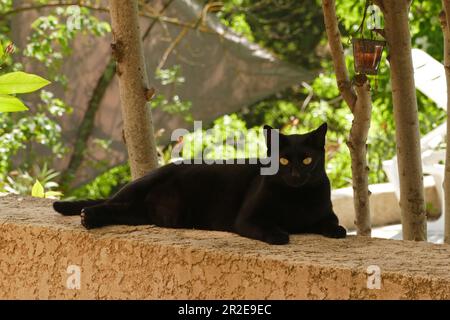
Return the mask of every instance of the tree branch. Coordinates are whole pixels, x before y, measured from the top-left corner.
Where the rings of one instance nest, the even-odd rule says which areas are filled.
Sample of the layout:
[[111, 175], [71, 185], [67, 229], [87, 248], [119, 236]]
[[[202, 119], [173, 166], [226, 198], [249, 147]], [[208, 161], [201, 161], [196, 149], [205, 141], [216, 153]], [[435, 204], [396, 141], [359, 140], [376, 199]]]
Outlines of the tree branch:
[[356, 93], [352, 84], [349, 79], [348, 71], [345, 63], [345, 59], [335, 8], [335, 0], [322, 0], [324, 19], [339, 90], [354, 116], [349, 137], [347, 144], [350, 152], [352, 173], [353, 199], [355, 211], [355, 224], [358, 236], [371, 236], [371, 224], [368, 182], [368, 178], [367, 149], [366, 145], [371, 119], [371, 106], [370, 85], [365, 75], [357, 75], [355, 79]]
[[[441, 18], [441, 24], [444, 28], [444, 23], [450, 34], [450, 22], [449, 24], [450, 18], [450, 0], [442, 0], [443, 12], [444, 15]], [[445, 33], [445, 30], [444, 31]]]
[[[171, 53], [186, 35], [189, 29], [185, 27], [182, 30], [175, 39], [171, 43], [164, 53], [156, 69], [157, 70], [162, 69], [167, 60]], [[203, 26], [207, 15], [211, 10], [215, 10], [219, 5], [218, 3], [214, 2], [212, 3], [206, 3], [203, 8], [200, 14], [200, 16], [195, 24], [195, 28], [198, 29], [202, 26]]]
[[335, 10], [335, 0], [323, 0], [322, 3], [324, 15], [324, 20], [334, 67], [336, 75], [338, 87], [344, 99], [352, 111], [352, 113], [356, 102], [356, 95], [350, 81], [345, 61], [345, 57], [341, 39], [341, 35], [338, 26], [337, 18]]
[[351, 154], [351, 162], [355, 212], [355, 223], [358, 235], [367, 236], [371, 236], [371, 228], [370, 205], [369, 199], [370, 193], [368, 186], [368, 174], [369, 168], [367, 162], [367, 139], [370, 126], [372, 105], [371, 104], [370, 85], [365, 75], [358, 75], [355, 80], [355, 84], [357, 97], [353, 112], [354, 117], [349, 137], [347, 144]]
[[397, 154], [398, 174], [400, 185], [400, 200], [403, 240], [427, 241], [427, 222], [423, 186], [423, 175], [420, 142], [420, 136], [417, 100], [411, 49], [411, 34], [409, 22], [409, 1], [403, 0], [383, 0], [384, 12], [384, 22], [386, 37], [390, 52], [390, 74], [392, 89], [393, 112], [395, 123]]
[[[144, 33], [143, 37], [143, 41], [145, 40], [150, 33], [151, 31], [158, 21], [157, 19], [154, 19]], [[174, 0], [169, 0], [163, 7], [160, 11], [159, 14], [160, 15], [172, 4]]]
[[124, 129], [130, 167], [133, 180], [140, 178], [152, 170], [158, 167], [157, 151], [153, 128], [151, 111], [148, 105], [148, 92], [151, 91], [145, 65], [142, 41], [139, 29], [138, 6], [137, 1], [110, 0], [110, 8], [111, 24], [113, 36], [114, 51], [117, 53], [112, 55], [118, 57], [117, 64], [117, 71], [119, 82], [119, 89]]
[[183, 28], [176, 38], [170, 45], [166, 50], [163, 55], [156, 69], [158, 70], [162, 68], [167, 60], [170, 54], [176, 47], [179, 43], [185, 36], [186, 35], [188, 30], [187, 28]]
[[443, 215], [444, 213], [444, 242], [450, 245], [450, 147], [449, 149], [450, 141], [450, 18], [450, 0], [442, 0], [442, 5], [443, 9], [439, 17], [440, 19], [444, 37], [444, 58], [447, 92], [447, 121], [446, 144], [447, 142], [445, 165], [445, 174], [443, 186], [444, 188], [444, 196], [445, 202]]

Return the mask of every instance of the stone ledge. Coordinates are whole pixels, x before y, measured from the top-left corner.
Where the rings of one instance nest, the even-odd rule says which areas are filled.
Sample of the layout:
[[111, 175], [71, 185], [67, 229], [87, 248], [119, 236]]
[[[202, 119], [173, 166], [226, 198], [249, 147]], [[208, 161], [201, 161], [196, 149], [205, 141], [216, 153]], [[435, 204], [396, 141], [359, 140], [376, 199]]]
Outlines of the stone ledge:
[[[153, 227], [108, 227], [88, 232], [80, 226], [78, 217], [62, 217], [52, 212], [49, 200], [10, 197], [0, 197], [0, 299], [237, 299], [450, 299], [450, 246], [433, 244], [352, 237], [342, 240], [335, 240], [313, 235], [291, 236], [291, 244], [285, 246], [272, 246], [226, 233], [165, 229]], [[66, 288], [67, 275], [66, 270], [69, 265], [78, 265], [81, 269], [81, 290], [70, 290]], [[368, 290], [366, 269], [370, 265], [378, 265], [381, 269], [382, 288]]]

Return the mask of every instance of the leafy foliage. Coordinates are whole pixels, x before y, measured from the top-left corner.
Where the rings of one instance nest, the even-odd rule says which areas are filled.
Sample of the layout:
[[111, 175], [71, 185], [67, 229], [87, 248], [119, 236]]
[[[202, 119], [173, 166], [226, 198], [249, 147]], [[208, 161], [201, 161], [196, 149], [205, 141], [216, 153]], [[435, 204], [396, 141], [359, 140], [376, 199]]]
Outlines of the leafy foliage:
[[21, 170], [13, 171], [6, 178], [6, 180], [1, 187], [6, 191], [13, 194], [22, 195], [31, 195], [35, 197], [50, 198], [58, 198], [62, 196], [61, 192], [57, 191], [59, 184], [54, 180], [58, 177], [59, 173], [52, 169], [49, 169], [46, 164], [42, 168], [34, 165], [31, 170], [25, 171]]
[[160, 69], [156, 70], [156, 79], [160, 80], [160, 81], [163, 86], [170, 86], [171, 90], [174, 94], [168, 94], [172, 96], [169, 98], [162, 94], [157, 94], [151, 102], [152, 109], [159, 108], [165, 112], [171, 114], [179, 114], [183, 116], [187, 121], [192, 121], [192, 117], [190, 112], [192, 105], [191, 101], [183, 101], [180, 96], [176, 94], [176, 90], [180, 85], [184, 84], [185, 80], [181, 73], [181, 68], [179, 65], [175, 65], [170, 68], [164, 69]]
[[82, 187], [77, 189], [71, 193], [69, 199], [75, 198], [78, 199], [95, 198], [93, 199], [103, 198], [107, 198], [112, 194], [118, 191], [122, 186], [131, 181], [130, 169], [128, 164], [124, 164], [113, 168], [100, 175], [95, 179], [89, 183]]
[[39, 180], [36, 180], [36, 181], [32, 188], [31, 195], [34, 197], [42, 198], [59, 199], [62, 195], [62, 193], [58, 191], [45, 191], [45, 189], [43, 185], [41, 184]]
[[65, 77], [59, 72], [63, 59], [71, 54], [73, 49], [70, 42], [80, 33], [89, 33], [98, 36], [102, 36], [111, 31], [109, 24], [99, 20], [86, 8], [74, 6], [56, 8], [52, 13], [47, 16], [41, 16], [31, 24], [33, 32], [29, 38], [29, 41], [24, 51], [24, 55], [37, 60], [46, 66], [50, 76], [64, 84], [66, 83]]
[[[62, 141], [61, 130], [59, 119], [66, 114], [71, 112], [72, 108], [63, 101], [55, 97], [51, 91], [41, 91], [39, 95], [33, 95], [26, 99], [24, 104], [12, 94], [30, 92], [38, 89], [48, 84], [46, 80], [23, 72], [23, 64], [14, 62], [12, 52], [24, 54], [30, 59], [40, 62], [47, 75], [53, 82], [65, 85], [66, 80], [60, 69], [62, 59], [72, 52], [71, 42], [78, 34], [87, 33], [98, 35], [103, 35], [110, 30], [109, 25], [92, 16], [88, 10], [84, 8], [79, 9], [73, 7], [59, 7], [48, 11], [47, 15], [40, 16], [36, 21], [32, 22], [32, 32], [25, 48], [16, 48], [6, 45], [12, 43], [9, 38], [11, 25], [10, 20], [12, 14], [0, 19], [0, 40], [2, 56], [0, 62], [1, 73], [8, 72], [0, 77], [0, 106], [6, 111], [13, 111], [26, 110], [28, 105], [30, 112], [17, 115], [0, 112], [0, 151], [3, 155], [0, 159], [0, 192], [5, 191], [21, 194], [31, 194], [32, 186], [37, 177], [43, 184], [47, 192], [53, 192], [52, 188], [56, 188], [53, 181], [46, 181], [46, 177], [38, 176], [56, 160], [61, 158], [67, 150]], [[0, 16], [13, 11], [12, 0], [0, 0]], [[45, 4], [50, 1], [41, 0], [33, 4]], [[7, 48], [9, 55], [3, 54]], [[74, 20], [75, 24], [67, 23]], [[56, 172], [51, 171], [51, 175]]]
[[36, 91], [49, 84], [50, 82], [40, 77], [35, 75], [22, 72], [11, 72], [4, 75], [0, 76], [0, 112], [16, 112], [28, 110], [28, 108], [23, 104], [21, 100], [10, 94], [27, 93]]
[[295, 64], [299, 64], [308, 67], [314, 67], [318, 66], [317, 54], [315, 50], [324, 33], [323, 18], [322, 12], [320, 9], [321, 0], [304, 0], [300, 2], [297, 0], [262, 0], [258, 1], [246, 0], [228, 0], [224, 2], [224, 7], [219, 16], [224, 23], [235, 30], [236, 32], [246, 36], [250, 41], [254, 41], [276, 53], [279, 57]]
[[227, 115], [218, 119], [213, 123], [212, 127], [206, 130], [197, 130], [183, 137], [183, 149], [181, 154], [183, 158], [188, 159], [202, 158], [207, 160], [212, 159], [227, 159], [251, 157], [264, 157], [266, 152], [264, 137], [259, 127], [248, 129], [245, 122], [235, 114], [229, 116]]
[[36, 75], [30, 74], [23, 72], [13, 72], [0, 76], [0, 94], [4, 95], [9, 94], [28, 93], [36, 91], [49, 84], [50, 82]]

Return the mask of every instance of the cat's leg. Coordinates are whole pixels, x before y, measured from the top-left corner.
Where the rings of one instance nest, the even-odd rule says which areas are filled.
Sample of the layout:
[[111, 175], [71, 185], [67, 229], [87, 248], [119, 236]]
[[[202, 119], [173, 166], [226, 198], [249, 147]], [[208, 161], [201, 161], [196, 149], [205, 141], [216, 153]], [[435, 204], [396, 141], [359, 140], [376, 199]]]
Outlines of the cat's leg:
[[339, 225], [338, 219], [334, 213], [331, 214], [331, 215], [321, 221], [316, 225], [313, 228], [313, 233], [321, 234], [322, 235], [329, 238], [345, 238], [347, 233], [345, 228]]
[[262, 241], [270, 244], [281, 245], [289, 243], [289, 234], [284, 230], [277, 226], [276, 220], [271, 211], [270, 206], [267, 205], [267, 199], [270, 199], [270, 193], [268, 195], [264, 186], [264, 181], [260, 179], [259, 183], [254, 185], [249, 191], [237, 216], [234, 226], [234, 231], [238, 234], [245, 237]]
[[247, 220], [239, 220], [235, 225], [235, 232], [242, 236], [253, 239], [262, 241], [270, 244], [277, 245], [281, 245], [289, 243], [289, 235], [287, 232], [276, 226], [271, 226], [265, 223], [258, 222]]
[[144, 208], [138, 208], [127, 203], [107, 203], [89, 207], [83, 209], [81, 215], [81, 222], [84, 227], [88, 229], [98, 228], [103, 226], [112, 225], [139, 225], [150, 224], [149, 219], [145, 212]]

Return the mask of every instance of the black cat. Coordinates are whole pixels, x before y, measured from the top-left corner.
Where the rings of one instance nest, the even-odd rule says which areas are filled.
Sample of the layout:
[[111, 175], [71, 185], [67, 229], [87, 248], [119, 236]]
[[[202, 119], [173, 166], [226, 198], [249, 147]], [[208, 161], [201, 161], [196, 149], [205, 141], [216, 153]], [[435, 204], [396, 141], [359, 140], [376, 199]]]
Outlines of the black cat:
[[[106, 200], [92, 200], [69, 202], [54, 202], [54, 210], [65, 215], [81, 215], [81, 223], [88, 229], [117, 224], [134, 225], [154, 224], [161, 227], [202, 229], [234, 232], [242, 236], [263, 241], [272, 244], [285, 244], [289, 242], [289, 234], [314, 233], [333, 238], [345, 238], [346, 230], [338, 224], [338, 219], [333, 211], [330, 196], [330, 183], [325, 171], [325, 137], [328, 125], [324, 124], [315, 131], [301, 135], [283, 135], [266, 125], [267, 137], [272, 133], [276, 132], [279, 139], [279, 156], [275, 159], [280, 163], [278, 172], [273, 175], [261, 175], [262, 163], [253, 164], [247, 159], [246, 164], [168, 164], [127, 185], [111, 198]], [[267, 138], [268, 154], [271, 154], [272, 140]]]

